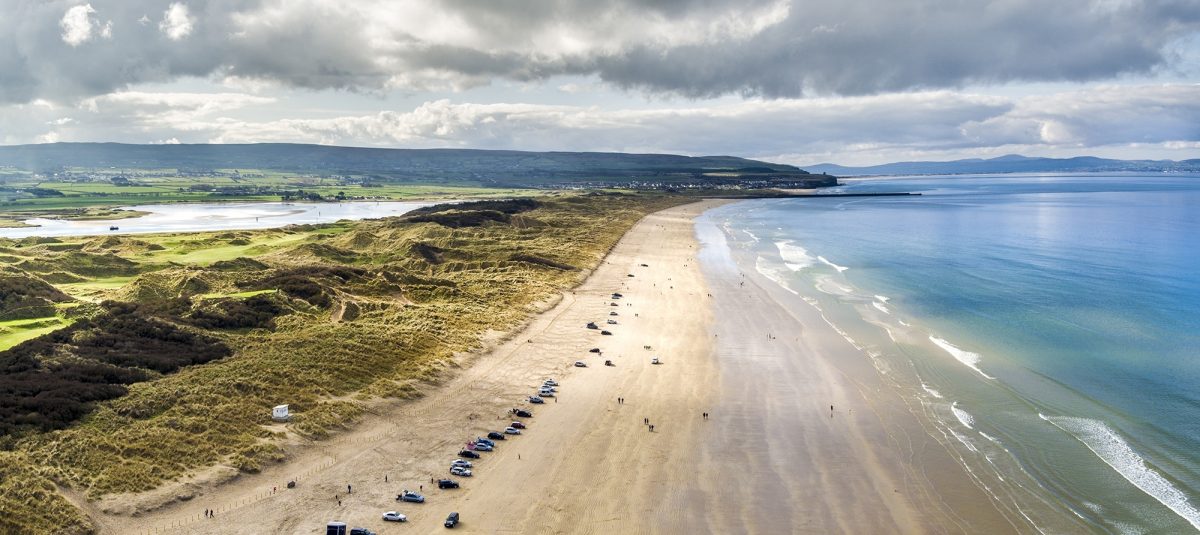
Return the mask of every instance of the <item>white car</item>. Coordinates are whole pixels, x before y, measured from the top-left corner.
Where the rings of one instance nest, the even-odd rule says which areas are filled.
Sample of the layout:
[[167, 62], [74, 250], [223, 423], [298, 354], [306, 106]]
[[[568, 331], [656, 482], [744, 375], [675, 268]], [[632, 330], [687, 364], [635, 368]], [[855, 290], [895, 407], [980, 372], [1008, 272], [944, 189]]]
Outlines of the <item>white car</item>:
[[579, 367], [584, 368], [582, 367], [587, 367], [587, 364], [582, 361], [576, 361], [574, 364], [575, 367]]
[[553, 391], [549, 390], [540, 390], [538, 394], [538, 397], [544, 397], [542, 398], [551, 397], [555, 397], [555, 393]]
[[543, 384], [548, 386], [557, 387], [555, 386], [560, 386], [558, 382], [552, 379], [546, 379]]
[[385, 512], [382, 516], [382, 520], [392, 522], [406, 522], [407, 520], [406, 515], [394, 511]]
[[472, 477], [472, 473], [470, 469], [465, 468], [461, 467], [452, 467], [450, 470], [450, 474], [462, 477]]
[[490, 445], [485, 443], [475, 442], [474, 447], [475, 451], [491, 452], [494, 448]]
[[451, 463], [451, 467], [471, 468], [473, 466], [471, 462], [463, 459], [456, 459]]
[[516, 435], [520, 435], [521, 431], [520, 430], [510, 426], [511, 427], [508, 427], [503, 431], [507, 434]]
[[527, 400], [531, 403], [536, 404], [543, 404], [545, 403], [544, 399], [538, 396], [532, 396]]
[[605, 322], [610, 325], [615, 325], [619, 323], [616, 320], [610, 319]]
[[652, 358], [651, 364], [657, 365], [662, 363], [658, 357], [653, 357], [655, 358]]

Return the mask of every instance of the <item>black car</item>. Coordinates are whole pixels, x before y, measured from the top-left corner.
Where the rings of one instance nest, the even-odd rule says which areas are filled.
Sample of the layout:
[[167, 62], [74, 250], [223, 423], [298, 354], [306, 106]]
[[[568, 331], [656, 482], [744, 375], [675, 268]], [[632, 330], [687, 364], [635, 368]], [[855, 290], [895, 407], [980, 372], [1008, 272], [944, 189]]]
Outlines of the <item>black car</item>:
[[452, 512], [447, 518], [444, 524], [445, 528], [452, 528], [456, 526], [459, 522], [459, 512]]
[[611, 332], [607, 330], [602, 330], [601, 333], [601, 335], [612, 335], [612, 332]]
[[366, 528], [357, 527], [353, 528], [349, 531], [349, 535], [376, 535], [375, 533]]
[[599, 348], [592, 348], [588, 351], [591, 353], [601, 353], [601, 349]]
[[459, 483], [455, 481], [447, 479], [438, 480], [438, 489], [454, 489], [460, 487]]
[[506, 440], [505, 435], [501, 433], [492, 431], [488, 433], [487, 438], [493, 440]]
[[514, 414], [519, 417], [531, 417], [533, 416], [531, 412], [524, 410], [519, 409], [515, 411], [514, 410]]
[[459, 458], [460, 457], [475, 459], [481, 458], [479, 454], [469, 450], [461, 450], [458, 454]]

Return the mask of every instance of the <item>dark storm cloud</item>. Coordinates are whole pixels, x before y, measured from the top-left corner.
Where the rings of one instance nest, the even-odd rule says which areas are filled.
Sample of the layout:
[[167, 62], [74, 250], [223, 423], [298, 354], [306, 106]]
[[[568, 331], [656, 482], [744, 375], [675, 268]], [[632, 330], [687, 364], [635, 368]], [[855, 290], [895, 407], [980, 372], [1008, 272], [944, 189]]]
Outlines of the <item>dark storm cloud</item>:
[[0, 102], [18, 103], [41, 99], [64, 100], [107, 93], [141, 83], [170, 81], [185, 76], [247, 78], [303, 88], [381, 91], [471, 86], [498, 79], [537, 80], [560, 74], [596, 75], [610, 83], [635, 90], [700, 97], [733, 94], [787, 97], [821, 94], [850, 95], [1020, 81], [1083, 81], [1107, 79], [1126, 73], [1148, 73], [1167, 66], [1169, 44], [1200, 29], [1200, 3], [1193, 0], [1128, 1], [1124, 0], [842, 0], [747, 1], [735, 0], [621, 0], [615, 1], [413, 0], [409, 2], [309, 0], [0, 0]]

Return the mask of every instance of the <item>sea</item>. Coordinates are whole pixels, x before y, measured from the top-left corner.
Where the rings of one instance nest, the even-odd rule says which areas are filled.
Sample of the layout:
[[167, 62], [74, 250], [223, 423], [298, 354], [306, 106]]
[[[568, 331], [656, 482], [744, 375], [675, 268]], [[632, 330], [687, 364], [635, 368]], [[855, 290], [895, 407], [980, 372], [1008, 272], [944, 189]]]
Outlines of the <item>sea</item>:
[[914, 192], [921, 196], [764, 199], [732, 203], [707, 212], [703, 218], [720, 228], [744, 271], [755, 272], [801, 298], [791, 306], [812, 306], [882, 372], [927, 427], [1022, 531], [1049, 533], [1200, 533], [1200, 176], [1161, 174], [1087, 174], [899, 177], [852, 180], [832, 192]]
[[395, 216], [433, 204], [427, 202], [373, 201], [368, 202], [314, 203], [256, 202], [182, 203], [128, 206], [121, 209], [145, 212], [137, 217], [112, 220], [72, 220], [37, 218], [25, 220], [26, 227], [0, 228], [0, 238], [49, 237], [219, 231], [277, 228], [289, 225], [332, 223], [341, 220], [357, 220]]

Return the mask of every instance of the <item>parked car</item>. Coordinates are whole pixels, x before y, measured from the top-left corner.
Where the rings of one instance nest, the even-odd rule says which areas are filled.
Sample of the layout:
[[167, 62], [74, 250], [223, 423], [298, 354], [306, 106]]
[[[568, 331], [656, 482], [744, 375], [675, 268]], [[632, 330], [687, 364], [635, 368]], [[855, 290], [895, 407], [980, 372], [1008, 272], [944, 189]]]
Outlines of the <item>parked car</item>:
[[589, 350], [590, 353], [594, 353], [598, 354], [601, 353], [601, 349], [599, 348], [593, 348]]
[[375, 533], [366, 528], [359, 527], [355, 527], [348, 531], [349, 535], [376, 535]]
[[480, 455], [474, 452], [465, 449], [458, 452], [458, 456], [465, 458], [476, 459], [480, 458]]
[[611, 305], [609, 306], [614, 306], [612, 307], [620, 306], [617, 303], [613, 302], [609, 304]]
[[586, 363], [585, 363], [582, 361], [576, 361], [574, 364], [575, 367], [587, 367]]
[[611, 296], [614, 299], [618, 299], [624, 296], [620, 293], [612, 293]]
[[553, 379], [546, 379], [543, 384], [551, 386], [559, 386], [559, 383]]
[[530, 403], [537, 404], [543, 404], [545, 403], [544, 399], [538, 396], [530, 396], [528, 400]]
[[463, 477], [472, 477], [472, 472], [470, 469], [459, 467], [453, 467], [449, 470], [451, 474]]
[[493, 451], [494, 447], [490, 445], [483, 443], [475, 443], [473, 446], [476, 451], [489, 452]]
[[444, 523], [445, 528], [454, 528], [459, 522], [459, 512], [452, 512], [447, 518]]
[[513, 421], [510, 426], [517, 429], [526, 429], [526, 425], [522, 422], [518, 421]]
[[501, 433], [492, 431], [488, 433], [487, 438], [494, 440], [506, 440], [506, 437]]
[[542, 389], [541, 391], [540, 389], [538, 395], [541, 397], [555, 397], [555, 395], [554, 391], [550, 390]]
[[594, 329], [599, 329], [598, 325], [594, 322], [588, 322], [586, 326], [587, 329], [591, 329], [596, 330]]
[[521, 431], [519, 429], [510, 426], [506, 428], [504, 432], [507, 434], [516, 435], [520, 435]]
[[455, 489], [460, 487], [459, 483], [455, 481], [448, 479], [442, 479], [438, 481], [438, 485], [439, 489]]
[[407, 520], [406, 515], [393, 511], [389, 511], [382, 514], [382, 520], [392, 522], [406, 522]]
[[[483, 443], [481, 444], [486, 444], [490, 446], [494, 447], [497, 445], [492, 440], [483, 438], [481, 437], [477, 437], [476, 442], [478, 444]], [[503, 440], [503, 435], [502, 438]]]
[[651, 364], [657, 365], [662, 363], [658, 357], [653, 357], [655, 358], [652, 358]]
[[533, 417], [533, 415], [530, 411], [523, 410], [517, 409], [519, 410], [514, 411], [514, 414], [519, 417], [525, 417], [523, 418]]
[[619, 316], [619, 315], [616, 311], [612, 311], [608, 314], [611, 316]]
[[414, 503], [424, 503], [425, 499], [422, 495], [410, 491], [404, 490], [401, 494], [397, 495], [397, 501], [400, 501]]
[[605, 360], [604, 365], [607, 366], [615, 366], [615, 364], [610, 360]]
[[643, 267], [648, 267], [648, 264], [644, 263], [641, 263], [640, 266]]
[[451, 464], [452, 467], [457, 466], [467, 468], [472, 468], [473, 464], [471, 462], [464, 459], [455, 459]]
[[617, 320], [609, 319], [605, 322], [610, 325], [614, 325], [618, 324]]
[[601, 333], [601, 335], [611, 336], [613, 333], [607, 330], [602, 330]]

